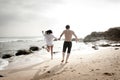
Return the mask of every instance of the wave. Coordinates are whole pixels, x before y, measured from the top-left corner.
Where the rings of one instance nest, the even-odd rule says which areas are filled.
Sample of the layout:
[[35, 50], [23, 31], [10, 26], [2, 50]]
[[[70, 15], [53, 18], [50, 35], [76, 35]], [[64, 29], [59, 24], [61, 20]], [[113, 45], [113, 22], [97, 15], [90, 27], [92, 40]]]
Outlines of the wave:
[[7, 65], [8, 67], [9, 62], [7, 60], [1, 59], [0, 60], [0, 70], [3, 70]]
[[33, 41], [41, 41], [45, 39], [41, 36], [42, 37], [0, 37], [0, 42], [20, 42]]

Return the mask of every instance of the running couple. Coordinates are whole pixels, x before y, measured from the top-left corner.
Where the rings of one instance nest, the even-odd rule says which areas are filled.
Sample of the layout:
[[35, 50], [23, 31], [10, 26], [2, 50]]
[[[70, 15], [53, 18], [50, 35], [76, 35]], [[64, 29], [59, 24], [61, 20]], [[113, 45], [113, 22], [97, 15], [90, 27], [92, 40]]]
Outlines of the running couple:
[[[68, 61], [68, 57], [69, 58], [72, 46], [72, 40], [71, 42], [72, 38], [72, 34], [75, 38], [75, 39], [77, 43], [78, 39], [75, 33], [73, 32], [75, 31], [70, 30], [70, 26], [68, 25], [66, 25], [66, 30], [64, 30], [58, 39], [59, 40], [60, 40], [63, 35], [65, 36], [65, 40], [63, 44], [63, 50], [62, 57], [62, 61], [60, 62], [64, 62], [64, 59], [66, 50], [67, 48], [67, 54], [65, 63], [69, 62]], [[47, 30], [46, 32], [45, 30], [45, 34], [43, 30], [42, 32], [45, 38], [47, 46], [47, 48], [46, 48], [49, 53], [51, 50], [51, 59], [53, 59], [53, 39], [57, 39], [52, 33], [53, 33], [52, 30]]]

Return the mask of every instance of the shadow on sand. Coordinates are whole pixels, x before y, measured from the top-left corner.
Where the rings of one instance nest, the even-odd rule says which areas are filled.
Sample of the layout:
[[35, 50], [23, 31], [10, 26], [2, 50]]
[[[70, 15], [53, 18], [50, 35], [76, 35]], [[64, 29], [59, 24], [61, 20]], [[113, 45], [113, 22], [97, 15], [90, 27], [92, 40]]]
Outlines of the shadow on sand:
[[[51, 61], [49, 60], [45, 61], [42, 61], [44, 62], [40, 63], [26, 67], [19, 69], [14, 69], [8, 72], [10, 74], [22, 71], [25, 71], [30, 70], [35, 67], [40, 65], [46, 62]], [[35, 69], [33, 69], [33, 70], [34, 70]]]
[[56, 75], [57, 72], [63, 69], [63, 67], [67, 64], [60, 64], [58, 65], [57, 65], [53, 67], [49, 70], [42, 74], [40, 74], [41, 69], [38, 70], [34, 76], [33, 79], [30, 80], [38, 80], [48, 78], [53, 76]]

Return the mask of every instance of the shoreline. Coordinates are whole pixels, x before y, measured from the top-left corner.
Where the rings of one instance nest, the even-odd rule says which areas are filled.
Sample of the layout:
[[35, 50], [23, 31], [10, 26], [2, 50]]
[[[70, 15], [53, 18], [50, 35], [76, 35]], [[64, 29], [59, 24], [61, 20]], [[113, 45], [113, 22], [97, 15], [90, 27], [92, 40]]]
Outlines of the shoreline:
[[5, 77], [0, 77], [1, 80], [36, 80], [119, 80], [120, 78], [119, 76], [120, 72], [120, 67], [119, 69], [120, 63], [120, 53], [119, 55], [120, 50], [115, 50], [115, 48], [108, 47], [108, 48], [99, 49], [99, 50], [85, 51], [82, 52], [78, 51], [72, 51], [72, 52], [69, 59], [68, 63], [66, 65], [65, 63], [61, 64], [62, 55], [61, 54], [62, 53], [56, 53], [60, 55], [61, 55], [60, 57], [59, 57], [55, 55], [53, 60], [47, 59], [48, 60], [41, 62], [43, 63], [33, 63], [32, 65], [20, 67], [16, 69], [9, 69], [0, 71], [1, 74], [0, 75], [2, 75]]

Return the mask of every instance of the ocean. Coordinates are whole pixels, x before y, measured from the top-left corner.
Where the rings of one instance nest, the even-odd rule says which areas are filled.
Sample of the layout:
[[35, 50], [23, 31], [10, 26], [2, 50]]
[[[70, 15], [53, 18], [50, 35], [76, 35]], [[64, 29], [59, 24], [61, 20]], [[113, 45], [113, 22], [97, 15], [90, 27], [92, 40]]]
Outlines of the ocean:
[[27, 49], [31, 46], [36, 46], [41, 47], [44, 43], [45, 45], [44, 38], [40, 37], [0, 37], [0, 54], [4, 54], [5, 52], [5, 54], [10, 52], [10, 53], [20, 49]]
[[15, 55], [15, 53], [19, 50], [23, 50], [23, 49], [27, 50], [32, 46], [36, 46], [40, 48], [45, 45], [45, 42], [43, 37], [0, 37], [0, 70], [1, 70], [6, 66], [8, 65], [10, 61], [8, 60], [10, 59], [2, 59], [2, 57], [4, 54], [8, 54]]

